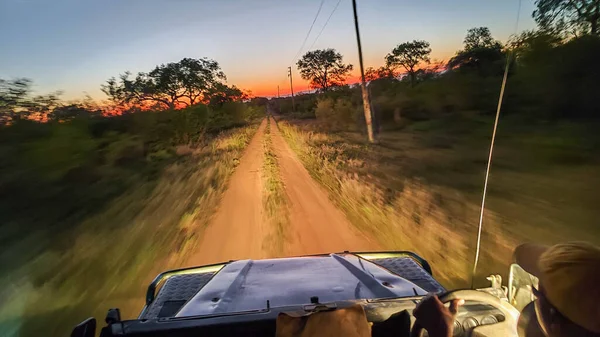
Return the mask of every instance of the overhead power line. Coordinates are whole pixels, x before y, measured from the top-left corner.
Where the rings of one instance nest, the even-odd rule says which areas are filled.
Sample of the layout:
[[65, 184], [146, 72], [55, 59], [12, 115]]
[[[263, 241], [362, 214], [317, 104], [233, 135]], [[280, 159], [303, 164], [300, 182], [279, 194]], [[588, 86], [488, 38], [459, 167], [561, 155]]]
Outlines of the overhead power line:
[[302, 51], [309, 37], [311, 32], [324, 4], [325, 0], [321, 0], [318, 10], [306, 36], [302, 44], [297, 53], [294, 57], [290, 64], [293, 64]]
[[318, 34], [315, 39], [311, 45], [308, 49], [310, 50], [315, 44], [323, 32], [331, 18], [337, 9], [341, 2], [341, 0], [338, 0], [337, 4], [336, 5], [330, 14], [325, 23]]

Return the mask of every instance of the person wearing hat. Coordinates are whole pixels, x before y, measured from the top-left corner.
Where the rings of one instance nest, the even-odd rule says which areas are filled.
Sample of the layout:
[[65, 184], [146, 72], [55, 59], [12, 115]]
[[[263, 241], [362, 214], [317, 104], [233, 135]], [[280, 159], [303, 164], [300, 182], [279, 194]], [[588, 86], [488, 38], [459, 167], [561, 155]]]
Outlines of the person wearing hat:
[[[537, 324], [545, 336], [552, 337], [574, 336], [589, 337], [600, 337], [600, 248], [585, 242], [569, 242], [548, 247], [534, 244], [523, 244], [516, 248], [513, 256], [516, 263], [528, 272], [539, 279], [539, 289], [533, 289], [534, 293], [537, 298], [534, 304]], [[430, 337], [447, 337], [452, 336], [453, 325], [459, 302], [455, 301], [450, 304], [450, 308], [446, 308], [437, 297], [433, 296], [422, 301], [413, 313], [417, 320], [429, 333]]]

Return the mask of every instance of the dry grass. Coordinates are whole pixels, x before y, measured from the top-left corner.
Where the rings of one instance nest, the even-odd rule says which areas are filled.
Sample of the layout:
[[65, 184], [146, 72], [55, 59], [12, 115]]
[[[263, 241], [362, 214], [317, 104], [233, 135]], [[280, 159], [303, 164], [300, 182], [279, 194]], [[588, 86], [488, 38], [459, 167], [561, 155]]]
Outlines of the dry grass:
[[267, 217], [267, 221], [270, 225], [271, 231], [263, 243], [263, 249], [269, 252], [269, 256], [284, 256], [285, 241], [289, 238], [287, 233], [289, 226], [289, 213], [288, 202], [280, 172], [278, 163], [278, 159], [273, 150], [273, 146], [270, 131], [270, 127], [269, 118], [267, 118], [267, 125], [265, 129], [265, 135], [263, 145], [264, 149], [263, 182], [264, 180], [263, 201], [264, 210]]
[[75, 324], [90, 316], [95, 316], [101, 323], [108, 308], [119, 307], [124, 318], [135, 318], [144, 304], [145, 289], [155, 275], [162, 271], [182, 266], [198, 244], [198, 239], [217, 205], [243, 150], [256, 130], [257, 125], [226, 132], [194, 149], [180, 148], [180, 152], [186, 155], [163, 171], [156, 182], [143, 184], [116, 199], [97, 215], [86, 220], [70, 238], [71, 246], [62, 253], [48, 251], [38, 256], [34, 261], [0, 281], [2, 288], [0, 295], [0, 330], [7, 335], [32, 336], [66, 336]]
[[[360, 135], [348, 133], [326, 134], [312, 131], [306, 124], [303, 129], [280, 121], [280, 129], [293, 150], [297, 153], [313, 177], [328, 189], [331, 197], [359, 229], [376, 237], [385, 249], [412, 250], [427, 259], [432, 265], [436, 277], [448, 288], [469, 286], [476, 237], [482, 181], [481, 168], [485, 163], [485, 136], [479, 141], [468, 144], [437, 130], [431, 137], [412, 130], [384, 134], [382, 145], [366, 145]], [[518, 170], [502, 170], [502, 166], [515, 165], [510, 149], [521, 150], [522, 146], [508, 147], [500, 145], [496, 169], [493, 173], [484, 221], [483, 250], [476, 279], [483, 282], [491, 272], [505, 275], [513, 249], [519, 242], [528, 241], [551, 243], [567, 240], [585, 240], [600, 243], [600, 234], [593, 224], [597, 222], [598, 211], [592, 204], [594, 189], [580, 184], [565, 181], [566, 177], [600, 187], [597, 167], [586, 165], [563, 167], [542, 172], [527, 170], [525, 165]]]

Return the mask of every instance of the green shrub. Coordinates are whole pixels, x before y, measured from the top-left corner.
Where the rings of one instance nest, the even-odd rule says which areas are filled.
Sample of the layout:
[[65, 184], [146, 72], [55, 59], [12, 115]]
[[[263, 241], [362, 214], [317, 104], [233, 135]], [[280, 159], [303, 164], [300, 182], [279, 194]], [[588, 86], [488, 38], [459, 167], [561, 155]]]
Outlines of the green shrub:
[[597, 118], [600, 105], [597, 95], [600, 90], [600, 65], [597, 61], [600, 57], [600, 38], [595, 36], [585, 36], [571, 40], [566, 43], [555, 46], [549, 41], [542, 41], [533, 45], [531, 49], [527, 51], [522, 55], [516, 71], [514, 86], [509, 89], [511, 99], [508, 103], [524, 112], [533, 113], [538, 117], [549, 118]]
[[91, 162], [96, 155], [95, 151], [97, 144], [89, 132], [87, 125], [76, 123], [67, 124], [57, 123], [53, 123], [48, 126], [52, 129], [49, 137], [36, 140], [26, 143], [21, 154], [22, 161], [25, 166], [35, 172], [39, 177], [50, 180], [57, 180], [64, 176], [67, 172], [75, 168], [84, 166]]
[[104, 149], [103, 155], [106, 165], [113, 166], [121, 166], [144, 159], [145, 154], [144, 144], [139, 136], [135, 136], [122, 134], [113, 133], [106, 139], [107, 145]]
[[332, 130], [342, 130], [355, 128], [357, 118], [359, 117], [357, 113], [357, 108], [348, 100], [340, 98], [334, 101], [332, 98], [322, 98], [317, 101], [317, 105], [315, 111], [316, 118], [322, 125]]

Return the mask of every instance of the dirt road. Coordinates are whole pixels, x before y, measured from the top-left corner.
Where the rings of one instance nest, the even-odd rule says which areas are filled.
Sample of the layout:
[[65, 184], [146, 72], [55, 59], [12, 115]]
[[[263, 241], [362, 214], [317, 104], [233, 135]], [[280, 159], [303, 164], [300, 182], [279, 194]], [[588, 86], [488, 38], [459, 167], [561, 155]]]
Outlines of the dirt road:
[[[264, 162], [264, 141], [267, 120], [264, 120], [248, 146], [236, 170], [230, 179], [229, 186], [213, 219], [202, 235], [197, 252], [188, 265], [198, 265], [221, 262], [236, 259], [254, 259], [275, 257], [263, 244], [273, 230], [263, 208]], [[333, 205], [324, 190], [314, 181], [280, 134], [275, 122], [271, 118], [270, 133], [273, 149], [276, 156], [285, 191], [289, 217], [285, 226], [285, 238], [283, 256], [290, 256], [351, 250], [358, 251], [377, 250], [378, 246], [372, 239], [359, 232], [349, 223], [344, 214]]]
[[332, 204], [325, 190], [313, 179], [285, 141], [276, 125], [275, 121], [271, 118], [271, 130], [273, 145], [280, 167], [282, 177], [290, 203], [290, 239], [288, 243], [288, 255], [295, 255], [336, 252], [347, 250], [362, 251], [379, 249], [374, 241], [358, 231], [347, 219], [343, 213]]

